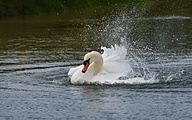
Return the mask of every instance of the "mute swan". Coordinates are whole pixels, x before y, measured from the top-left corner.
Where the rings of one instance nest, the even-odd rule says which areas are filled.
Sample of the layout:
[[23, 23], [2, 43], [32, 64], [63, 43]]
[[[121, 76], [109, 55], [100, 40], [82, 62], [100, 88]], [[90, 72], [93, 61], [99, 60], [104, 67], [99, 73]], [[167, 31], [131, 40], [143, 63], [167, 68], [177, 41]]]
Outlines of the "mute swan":
[[125, 47], [116, 45], [113, 47], [112, 45], [111, 48], [102, 47], [103, 51], [104, 50], [103, 54], [98, 53], [100, 52], [93, 51], [89, 53], [88, 53], [84, 56], [84, 60], [83, 65], [77, 66], [79, 67], [72, 68], [69, 70], [68, 75], [70, 78], [70, 82], [73, 84], [93, 83], [118, 83], [118, 81], [123, 81], [118, 79], [121, 77], [126, 76], [129, 74], [133, 74], [133, 71], [131, 67], [125, 58], [126, 58], [127, 51]]

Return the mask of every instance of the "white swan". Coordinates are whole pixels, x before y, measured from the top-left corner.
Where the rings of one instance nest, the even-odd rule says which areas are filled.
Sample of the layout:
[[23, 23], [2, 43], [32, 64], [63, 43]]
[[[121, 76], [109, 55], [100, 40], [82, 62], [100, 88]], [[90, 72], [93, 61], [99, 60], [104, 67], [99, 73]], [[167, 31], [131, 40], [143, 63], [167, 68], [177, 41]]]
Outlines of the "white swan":
[[89, 53], [88, 53], [84, 56], [84, 60], [83, 65], [77, 66], [79, 67], [72, 68], [69, 70], [68, 75], [70, 78], [70, 82], [73, 84], [94, 83], [96, 82], [103, 83], [112, 83], [120, 81], [123, 81], [117, 79], [124, 76], [126, 76], [133, 73], [133, 71], [132, 69], [125, 59], [126, 57], [127, 51], [124, 46], [119, 46], [115, 45], [113, 48], [113, 46], [110, 48], [102, 47], [105, 53], [101, 54], [99, 52], [93, 51]]

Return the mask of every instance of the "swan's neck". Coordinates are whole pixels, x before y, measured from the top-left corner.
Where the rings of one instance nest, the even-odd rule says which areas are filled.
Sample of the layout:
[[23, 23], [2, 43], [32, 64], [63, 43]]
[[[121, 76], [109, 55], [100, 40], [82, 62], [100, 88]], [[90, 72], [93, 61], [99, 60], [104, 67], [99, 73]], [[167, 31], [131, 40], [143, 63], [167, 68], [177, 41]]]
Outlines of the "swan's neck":
[[101, 60], [93, 62], [93, 64], [92, 62], [90, 68], [91, 66], [94, 70], [94, 75], [98, 74], [101, 70], [101, 69], [103, 66], [103, 59], [101, 59]]
[[91, 63], [89, 67], [89, 69], [91, 69], [95, 72], [93, 74], [95, 75], [99, 73], [100, 72], [103, 65], [103, 60], [102, 56], [99, 52], [93, 51], [89, 53], [87, 53], [84, 57], [84, 61], [89, 60], [90, 64]]

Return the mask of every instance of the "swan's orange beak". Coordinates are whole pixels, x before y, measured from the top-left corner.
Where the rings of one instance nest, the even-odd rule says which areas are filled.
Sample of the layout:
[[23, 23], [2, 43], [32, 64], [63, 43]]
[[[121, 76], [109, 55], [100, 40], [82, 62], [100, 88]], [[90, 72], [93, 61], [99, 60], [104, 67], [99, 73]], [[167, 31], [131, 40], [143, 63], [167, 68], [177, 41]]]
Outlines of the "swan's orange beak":
[[82, 70], [82, 73], [85, 73], [87, 70], [90, 63], [89, 62], [90, 59], [83, 62], [83, 64], [84, 66]]

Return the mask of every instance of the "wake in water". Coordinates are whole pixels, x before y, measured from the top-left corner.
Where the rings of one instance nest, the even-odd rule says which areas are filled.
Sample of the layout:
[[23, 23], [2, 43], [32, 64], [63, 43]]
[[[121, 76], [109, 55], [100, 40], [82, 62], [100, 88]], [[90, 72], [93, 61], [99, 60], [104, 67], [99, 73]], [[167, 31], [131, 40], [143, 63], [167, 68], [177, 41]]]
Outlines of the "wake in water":
[[134, 69], [130, 66], [130, 62], [133, 61], [125, 56], [127, 56], [127, 50], [124, 46], [120, 46], [114, 45], [115, 46], [111, 46], [111, 48], [101, 47], [103, 48], [100, 48], [104, 50], [103, 54], [94, 51], [89, 53], [85, 55], [83, 65], [77, 66], [79, 67], [71, 68], [68, 73], [68, 74], [71, 80], [69, 81], [73, 84], [133, 84], [150, 83], [154, 83], [155, 81], [152, 75], [150, 78], [146, 79], [145, 75], [143, 76], [142, 76], [133, 70]]

